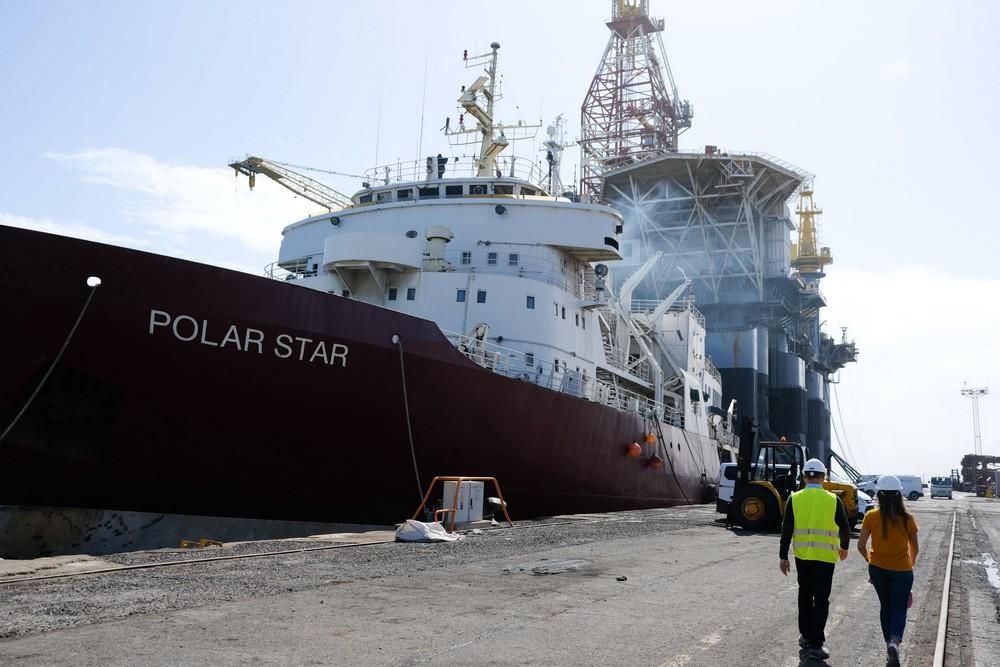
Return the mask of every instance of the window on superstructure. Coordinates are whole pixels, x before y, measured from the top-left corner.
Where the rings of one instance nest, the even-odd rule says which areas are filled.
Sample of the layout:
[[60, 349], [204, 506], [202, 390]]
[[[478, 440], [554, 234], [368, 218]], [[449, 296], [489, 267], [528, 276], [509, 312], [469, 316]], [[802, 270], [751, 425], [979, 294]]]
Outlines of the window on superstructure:
[[526, 366], [530, 367], [534, 366], [534, 354], [532, 353], [526, 353], [525, 356], [525, 360]]
[[487, 294], [486, 290], [477, 290], [477, 303], [484, 304], [486, 303], [486, 298]]
[[431, 187], [422, 187], [418, 188], [419, 199], [438, 198], [439, 194], [439, 187], [435, 186]]
[[463, 251], [461, 254], [461, 265], [471, 265], [471, 251]]
[[581, 324], [583, 329], [585, 330], [586, 328], [586, 318], [584, 314], [582, 317], [581, 315]]
[[389, 287], [388, 290], [388, 295], [387, 297], [388, 301], [397, 301], [398, 289], [395, 287]]
[[407, 294], [406, 299], [409, 301], [414, 301], [415, 299], [416, 292], [416, 288], [407, 288]]
[[380, 203], [383, 202], [391, 201], [392, 195], [391, 191], [381, 191], [376, 194], [376, 201]]
[[488, 265], [495, 265], [497, 264], [497, 260], [498, 254], [495, 252], [492, 252], [488, 253]]
[[359, 203], [371, 203], [372, 201], [372, 195], [373, 194], [370, 193], [363, 195], [362, 194], [359, 198]]
[[341, 292], [341, 296], [345, 298], [349, 298], [350, 296], [350, 290], [348, 289], [343, 289]]
[[575, 322], [575, 326], [579, 327], [580, 325], [580, 321], [579, 314], [577, 313], [574, 314]]
[[554, 314], [557, 318], [559, 315], [559, 306], [557, 302], [554, 302]]
[[403, 201], [412, 199], [412, 190], [408, 188], [406, 189], [396, 190], [396, 197], [397, 201]]
[[457, 289], [456, 294], [456, 302], [463, 303], [466, 301], [466, 297], [467, 293], [466, 289]]
[[521, 193], [522, 195], [531, 196], [538, 194], [537, 193], [534, 189], [523, 187], [521, 189]]
[[507, 184], [494, 184], [494, 193], [498, 195], [512, 195], [514, 192], [514, 186]]
[[528, 295], [530, 296], [526, 296], [526, 308], [529, 309], [535, 309], [535, 298], [536, 297]]
[[461, 197], [463, 194], [463, 185], [449, 185], [445, 187], [445, 194], [446, 198], [450, 198]]
[[508, 266], [519, 266], [519, 255], [516, 253], [510, 253], [508, 256]]
[[561, 317], [564, 321], [566, 318], [566, 311], [565, 307], [561, 307]]

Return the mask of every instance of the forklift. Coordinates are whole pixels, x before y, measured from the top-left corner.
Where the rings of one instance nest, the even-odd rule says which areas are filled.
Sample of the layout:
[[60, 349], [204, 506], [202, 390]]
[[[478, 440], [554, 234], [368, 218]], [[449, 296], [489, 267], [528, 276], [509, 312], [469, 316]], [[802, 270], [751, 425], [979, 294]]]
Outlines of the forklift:
[[[754, 418], [744, 417], [737, 460], [737, 475], [733, 492], [733, 500], [729, 507], [727, 522], [751, 530], [770, 530], [780, 527], [789, 496], [802, 487], [802, 472], [807, 456], [806, 449], [799, 443], [787, 441], [784, 437], [777, 441], [762, 441], [758, 443], [756, 460], [751, 462], [757, 428]], [[841, 498], [845, 506], [853, 530], [859, 520], [858, 509], [857, 488], [853, 484], [833, 482], [828, 479], [823, 484], [824, 488]]]

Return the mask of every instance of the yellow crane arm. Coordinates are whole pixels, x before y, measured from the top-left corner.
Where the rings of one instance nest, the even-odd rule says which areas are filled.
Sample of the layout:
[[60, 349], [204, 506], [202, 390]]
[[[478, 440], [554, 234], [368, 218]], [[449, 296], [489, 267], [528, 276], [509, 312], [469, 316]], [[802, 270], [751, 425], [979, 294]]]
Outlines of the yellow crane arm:
[[264, 158], [249, 156], [243, 160], [231, 162], [228, 166], [234, 169], [236, 173], [248, 176], [250, 181], [250, 189], [254, 187], [256, 174], [263, 174], [297, 195], [324, 207], [331, 212], [352, 206], [352, 201], [349, 197], [320, 182], [291, 170], [279, 164]]

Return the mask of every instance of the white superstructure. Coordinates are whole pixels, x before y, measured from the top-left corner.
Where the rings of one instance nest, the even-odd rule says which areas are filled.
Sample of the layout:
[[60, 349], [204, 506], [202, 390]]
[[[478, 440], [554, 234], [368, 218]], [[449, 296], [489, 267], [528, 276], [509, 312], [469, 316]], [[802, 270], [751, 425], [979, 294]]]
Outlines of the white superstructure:
[[678, 277], [678, 289], [661, 303], [631, 300], [632, 287], [661, 259], [653, 256], [615, 292], [604, 262], [619, 260], [624, 219], [611, 207], [578, 201], [574, 194], [552, 195], [540, 183], [557, 183], [558, 155], [548, 148], [547, 171], [527, 160], [501, 156], [513, 127], [492, 124], [497, 44], [492, 45], [485, 76], [463, 91], [458, 103], [478, 121], [474, 129], [465, 128], [464, 113], [454, 134], [481, 133], [480, 151], [474, 158], [430, 156], [420, 163], [388, 165], [371, 170], [364, 188], [353, 195], [348, 207], [301, 220], [285, 228], [278, 261], [267, 269], [270, 277], [434, 321], [469, 358], [494, 371], [627, 410], [653, 415], [689, 432], [731, 443], [731, 419], [722, 412], [720, 375], [704, 355], [705, 321], [686, 295], [689, 282]]

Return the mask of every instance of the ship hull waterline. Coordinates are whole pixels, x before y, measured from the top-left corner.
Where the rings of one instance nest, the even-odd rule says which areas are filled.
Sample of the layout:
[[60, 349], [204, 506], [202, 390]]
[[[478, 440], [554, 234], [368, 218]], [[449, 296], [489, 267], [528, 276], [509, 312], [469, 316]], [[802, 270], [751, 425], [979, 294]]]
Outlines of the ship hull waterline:
[[[8, 475], [0, 490], [0, 504], [86, 508], [329, 522], [392, 523], [408, 517], [419, 502], [419, 494], [436, 474], [497, 477], [515, 517], [647, 508], [706, 501], [719, 469], [718, 450], [708, 437], [663, 425], [666, 442], [643, 443], [651, 423], [639, 416], [481, 369], [452, 346], [434, 323], [383, 308], [244, 273], [108, 245], [0, 226], [0, 296], [5, 322], [0, 329], [0, 428], [6, 428], [27, 402], [28, 407], [0, 446]], [[33, 400], [29, 400], [61, 348], [90, 293], [88, 275], [102, 278], [62, 357]], [[642, 457], [627, 457], [627, 445], [636, 440], [644, 447]], [[668, 461], [658, 469], [648, 464], [653, 453]], [[403, 370], [410, 423], [403, 401]], [[402, 362], [394, 336], [402, 342]]]

